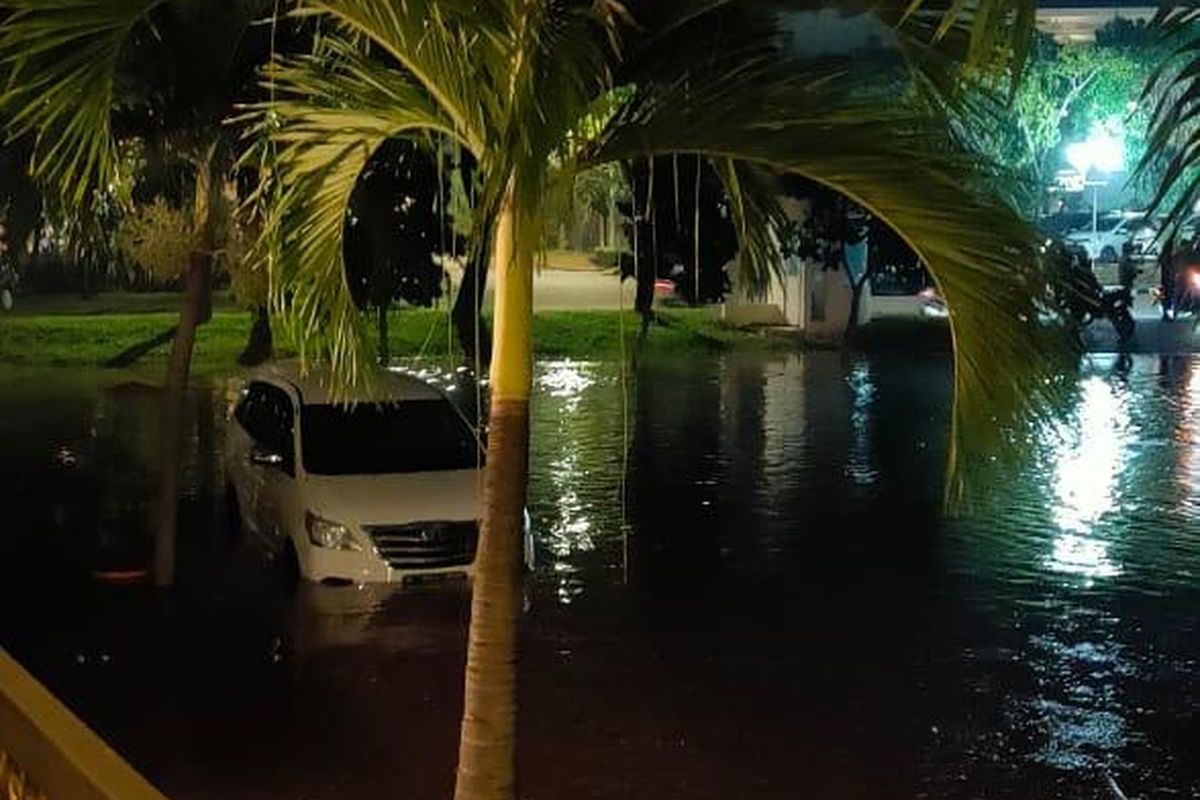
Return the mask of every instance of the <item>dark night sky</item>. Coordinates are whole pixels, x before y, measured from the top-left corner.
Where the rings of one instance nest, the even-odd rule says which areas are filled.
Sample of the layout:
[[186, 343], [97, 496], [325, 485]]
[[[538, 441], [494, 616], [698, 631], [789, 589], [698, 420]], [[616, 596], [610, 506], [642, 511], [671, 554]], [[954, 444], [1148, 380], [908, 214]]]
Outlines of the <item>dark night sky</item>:
[[[792, 14], [788, 26], [792, 33], [794, 46], [803, 54], [814, 55], [842, 53], [871, 44], [873, 40], [888, 41], [889, 34], [885, 26], [869, 15], [863, 15], [847, 18], [835, 10]], [[1114, 2], [1096, 2], [1092, 0], [1045, 0], [1039, 4], [1039, 21], [1043, 28], [1057, 35], [1061, 34], [1070, 39], [1089, 38], [1094, 29], [1107, 22], [1122, 10], [1132, 17], [1148, 17], [1154, 10], [1153, 4], [1145, 1], [1121, 0]]]

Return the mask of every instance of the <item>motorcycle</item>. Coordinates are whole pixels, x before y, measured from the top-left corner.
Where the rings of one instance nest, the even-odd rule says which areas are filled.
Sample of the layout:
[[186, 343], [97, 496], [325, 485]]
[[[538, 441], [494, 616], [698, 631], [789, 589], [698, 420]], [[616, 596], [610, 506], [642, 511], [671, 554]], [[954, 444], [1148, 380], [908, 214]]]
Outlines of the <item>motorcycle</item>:
[[1097, 280], [1086, 252], [1081, 249], [1050, 240], [1043, 246], [1042, 251], [1047, 260], [1047, 270], [1056, 302], [1062, 314], [1075, 329], [1080, 330], [1100, 318], [1108, 319], [1114, 327], [1120, 343], [1125, 344], [1132, 340], [1136, 325], [1133, 315], [1133, 293], [1127, 286], [1104, 287]]
[[1190, 314], [1194, 317], [1200, 316], [1200, 263], [1190, 259], [1189, 262], [1177, 270], [1175, 294], [1173, 306], [1174, 314]]

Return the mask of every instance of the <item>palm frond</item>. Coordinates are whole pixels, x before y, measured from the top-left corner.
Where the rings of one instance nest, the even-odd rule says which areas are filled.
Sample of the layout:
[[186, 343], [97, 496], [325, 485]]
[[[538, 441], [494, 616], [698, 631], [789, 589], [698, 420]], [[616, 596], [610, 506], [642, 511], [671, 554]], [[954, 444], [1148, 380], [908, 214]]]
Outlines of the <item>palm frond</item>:
[[885, 0], [872, 6], [874, 14], [892, 26], [901, 42], [906, 40], [937, 47], [970, 72], [997, 72], [1010, 74], [1015, 85], [1018, 81], [1033, 44], [1035, 31], [1037, 0]]
[[517, 214], [526, 216], [516, 228], [515, 251], [518, 257], [538, 250], [546, 221], [541, 196], [554, 192], [555, 185], [565, 192], [573, 180], [569, 144], [580, 123], [604, 103], [613, 81], [612, 66], [617, 62], [617, 26], [623, 10], [613, 0], [559, 0], [555, 2], [514, 3], [506, 71], [501, 78], [503, 117], [487, 144], [484, 166], [485, 180], [482, 205], [489, 217], [511, 182]]
[[510, 36], [508, 4], [500, 0], [407, 0], [401, 3], [390, 0], [302, 0], [298, 14], [326, 14], [342, 22], [346, 31], [368, 39], [389, 55], [431, 97], [450, 120], [457, 134], [467, 141], [472, 151], [482, 150], [484, 132], [495, 126], [498, 109], [490, 101], [494, 93], [488, 90], [505, 64], [505, 47]]
[[728, 198], [736, 231], [739, 251], [736, 265], [740, 285], [747, 287], [751, 294], [763, 294], [773, 277], [778, 277], [783, 260], [777, 236], [787, 224], [787, 216], [778, 200], [779, 188], [770, 174], [752, 164], [728, 158], [714, 160], [714, 166]]
[[0, 26], [0, 70], [6, 74], [6, 84], [0, 97], [0, 113], [8, 140], [31, 136], [35, 143], [30, 167], [32, 175], [50, 192], [77, 206], [85, 204], [94, 189], [109, 185], [118, 159], [110, 127], [116, 75], [123, 46], [133, 30], [162, 0], [5, 0], [12, 13]]
[[435, 132], [455, 137], [454, 122], [427, 92], [402, 72], [379, 63], [348, 40], [335, 35], [325, 38], [319, 50], [310, 56], [279, 60], [268, 70], [267, 78], [275, 100], [250, 107], [245, 117], [251, 142], [273, 141], [274, 155], [268, 160], [254, 150], [246, 157], [270, 164], [274, 195], [265, 219], [259, 246], [259, 259], [270, 263], [272, 307], [305, 363], [322, 362], [329, 365], [342, 386], [354, 386], [363, 382], [366, 346], [362, 322], [345, 281], [343, 232], [350, 195], [368, 158], [386, 138]]
[[[810, 80], [794, 65], [761, 62], [731, 77], [728, 72], [685, 76], [671, 84], [644, 87], [616, 121], [591, 157], [596, 162], [672, 152], [688, 152], [758, 164], [771, 169], [797, 173], [843, 193], [887, 223], [913, 247], [930, 269], [950, 308], [956, 360], [955, 441], [974, 450], [1008, 452], [1026, 424], [1039, 423], [1057, 406], [1070, 347], [1065, 335], [1039, 320], [1049, 301], [1040, 271], [1036, 236], [1004, 199], [987, 192], [991, 170], [947, 131], [942, 119], [899, 104], [889, 106], [852, 99], [824, 74], [814, 73]], [[958, 496], [972, 459], [958, 450], [952, 462], [951, 497]]]
[[1165, 230], [1173, 233], [1192, 216], [1200, 197], [1200, 34], [1195, 23], [1200, 20], [1200, 2], [1189, 1], [1162, 7], [1152, 23], [1162, 40], [1173, 45], [1168, 56], [1151, 75], [1144, 90], [1143, 101], [1155, 97], [1146, 144], [1146, 151], [1134, 171], [1133, 179], [1144, 177], [1162, 168], [1158, 189], [1149, 207], [1151, 213], [1166, 210], [1168, 220]]

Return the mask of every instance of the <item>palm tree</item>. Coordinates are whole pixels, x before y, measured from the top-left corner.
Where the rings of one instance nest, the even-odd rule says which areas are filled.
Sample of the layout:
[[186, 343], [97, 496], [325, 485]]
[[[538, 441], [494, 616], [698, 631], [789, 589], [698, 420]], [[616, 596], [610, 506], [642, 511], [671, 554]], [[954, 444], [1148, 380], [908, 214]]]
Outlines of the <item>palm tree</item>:
[[[472, 609], [456, 798], [492, 800], [515, 797], [516, 636], [531, 375], [532, 274], [549, 200], [577, 169], [675, 152], [709, 159], [723, 179], [739, 231], [741, 268], [761, 285], [776, 258], [770, 225], [777, 221], [764, 174], [794, 172], [845, 194], [893, 227], [922, 256], [949, 302], [956, 357], [954, 441], [997, 444], [1010, 432], [1004, 422], [1037, 416], [1055, 391], [1052, 333], [1037, 321], [1044, 302], [1034, 237], [991, 183], [1002, 177], [971, 152], [965, 126], [981, 110], [960, 89], [956, 66], [980, 70], [999, 65], [1015, 78], [1032, 30], [1033, 2], [996, 0], [929, 6], [910, 2], [872, 6], [870, 11], [896, 42], [909, 91], [882, 98], [854, 93], [846, 84], [844, 65], [801, 57], [778, 34], [791, 14], [815, 10], [814, 3], [670, 0], [303, 0], [298, 12], [331, 20], [315, 53], [278, 60], [267, 75], [275, 100], [259, 108], [262, 128], [278, 145], [274, 174], [281, 188], [266, 231], [275, 251], [273, 298], [307, 359], [325, 362], [347, 383], [365, 382], [368, 341], [343, 280], [341, 224], [356, 177], [379, 144], [395, 135], [449, 139], [473, 154], [484, 176], [475, 230], [487, 242], [496, 285], [485, 503]], [[582, 122], [619, 87], [623, 98], [594, 135], [584, 135]], [[968, 458], [956, 448], [950, 460], [956, 476]]]
[[54, 200], [85, 218], [94, 198], [117, 181], [119, 139], [136, 136], [145, 140], [152, 163], [177, 184], [168, 189], [188, 211], [191, 239], [175, 266], [184, 284], [183, 303], [174, 332], [164, 390], [160, 462], [161, 476], [155, 520], [157, 582], [168, 585], [173, 577], [180, 451], [184, 402], [196, 329], [211, 317], [211, 283], [214, 260], [223, 246], [231, 207], [227, 186], [235, 139], [222, 123], [267, 53], [260, 36], [251, 39], [251, 23], [271, 7], [269, 0], [224, 0], [202, 4], [185, 0], [0, 0], [0, 72], [6, 83], [0, 98], [0, 117], [9, 138], [30, 137], [34, 143], [28, 171]]
[[1197, 25], [1200, 20], [1200, 3], [1192, 0], [1164, 5], [1151, 25], [1168, 47], [1169, 55], [1152, 75], [1145, 89], [1144, 98], [1154, 103], [1144, 157], [1137, 166], [1133, 179], [1158, 177], [1158, 190], [1150, 205], [1150, 211], [1163, 210], [1167, 213], [1166, 238], [1173, 239], [1181, 227], [1193, 217], [1200, 201], [1200, 116], [1200, 35]]

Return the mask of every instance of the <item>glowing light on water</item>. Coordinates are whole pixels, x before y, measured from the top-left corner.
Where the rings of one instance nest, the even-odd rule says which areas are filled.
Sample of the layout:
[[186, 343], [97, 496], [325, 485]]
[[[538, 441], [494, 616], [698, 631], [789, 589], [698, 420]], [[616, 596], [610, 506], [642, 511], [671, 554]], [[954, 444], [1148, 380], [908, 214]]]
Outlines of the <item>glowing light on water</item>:
[[1055, 538], [1046, 566], [1053, 571], [1088, 578], [1113, 577], [1121, 573], [1121, 567], [1109, 557], [1110, 541], [1096, 535], [1096, 527], [1106, 515], [1118, 509], [1118, 481], [1125, 458], [1125, 449], [1128, 436], [1124, 410], [1125, 400], [1104, 380], [1094, 377], [1083, 383], [1077, 424], [1059, 432], [1054, 479], [1055, 501], [1053, 517], [1062, 534]]
[[1200, 504], [1200, 428], [1197, 424], [1197, 405], [1200, 401], [1200, 369], [1189, 363], [1186, 389], [1180, 393], [1176, 437], [1178, 452], [1176, 470], [1176, 478], [1181, 487], [1183, 499], [1186, 506], [1194, 508]]
[[578, 487], [585, 482], [588, 470], [581, 460], [574, 438], [577, 433], [572, 427], [586, 391], [596, 383], [591, 365], [568, 361], [545, 363], [537, 378], [537, 389], [562, 406], [557, 415], [557, 434], [554, 447], [555, 453], [548, 475], [555, 499], [549, 518], [542, 521], [539, 529], [540, 537], [554, 558], [552, 566], [557, 585], [556, 594], [559, 603], [568, 604], [583, 593], [584, 587], [577, 568], [570, 560], [573, 556], [594, 550], [593, 525], [588, 504], [578, 491]]
[[584, 391], [594, 384], [594, 380], [588, 373], [588, 365], [575, 362], [563, 361], [546, 364], [546, 369], [538, 378], [538, 388], [556, 398], [566, 400], [571, 410], [576, 407]]
[[1048, 566], [1055, 571], [1083, 576], [1087, 578], [1114, 577], [1121, 574], [1121, 568], [1108, 557], [1109, 542], [1068, 533], [1055, 538], [1052, 553], [1048, 560]]
[[847, 467], [847, 473], [854, 482], [860, 485], [867, 485], [875, 483], [879, 477], [870, 462], [870, 427], [872, 410], [876, 394], [876, 389], [868, 360], [860, 360], [853, 367], [848, 379], [853, 396], [851, 411], [852, 440]]

